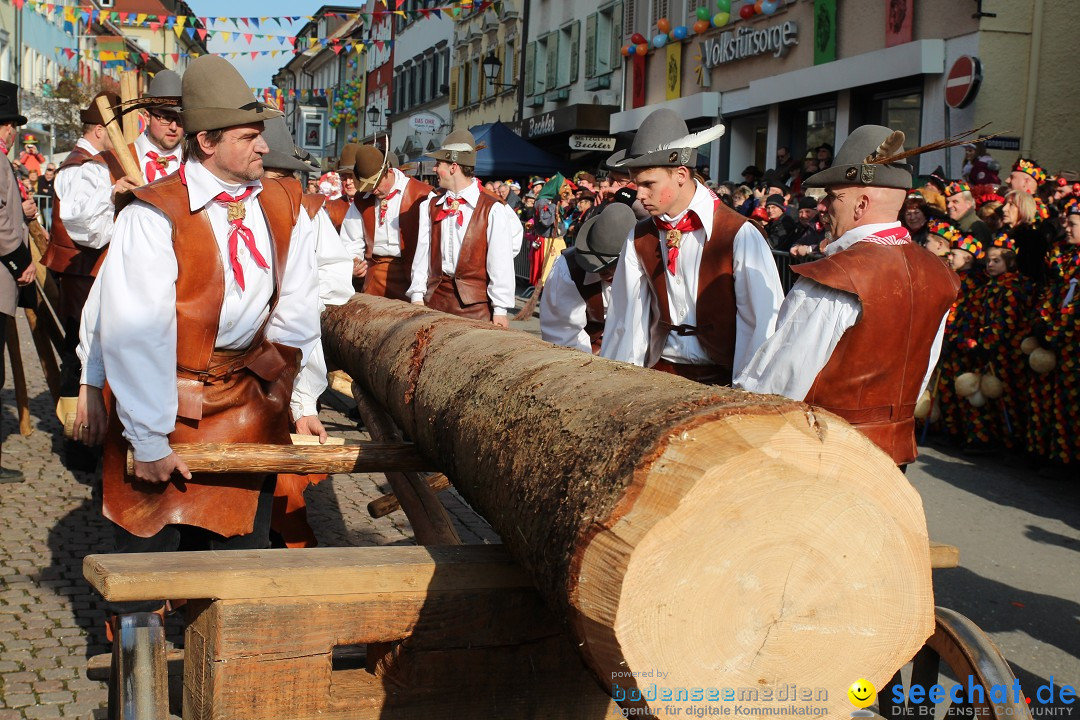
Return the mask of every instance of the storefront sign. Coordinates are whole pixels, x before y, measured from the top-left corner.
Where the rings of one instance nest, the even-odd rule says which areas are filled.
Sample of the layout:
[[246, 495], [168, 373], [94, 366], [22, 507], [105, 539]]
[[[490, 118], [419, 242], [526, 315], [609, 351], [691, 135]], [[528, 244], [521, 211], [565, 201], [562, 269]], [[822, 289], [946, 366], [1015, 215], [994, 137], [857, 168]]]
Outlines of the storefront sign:
[[998, 136], [984, 140], [985, 149], [992, 149], [1010, 151], [1019, 151], [1021, 147], [1021, 138], [1017, 136]]
[[526, 120], [527, 126], [526, 137], [531, 138], [550, 134], [555, 131], [555, 118], [553, 113], [546, 113]]
[[666, 94], [666, 100], [671, 100], [681, 98], [682, 70], [681, 64], [682, 54], [682, 43], [669, 43], [666, 47], [666, 65], [665, 72]]
[[782, 57], [789, 46], [798, 44], [798, 25], [793, 21], [787, 21], [783, 23], [759, 29], [751, 27], [741, 27], [735, 32], [729, 31], [722, 33], [719, 38], [714, 38], [701, 43], [704, 67], [711, 69], [724, 63], [770, 53], [776, 58]]
[[616, 143], [616, 138], [611, 136], [603, 136], [581, 135], [574, 134], [569, 137], [569, 145], [572, 150], [579, 151], [613, 151]]
[[414, 114], [409, 117], [409, 126], [414, 130], [421, 132], [436, 132], [442, 124], [441, 118], [433, 113], [422, 112]]

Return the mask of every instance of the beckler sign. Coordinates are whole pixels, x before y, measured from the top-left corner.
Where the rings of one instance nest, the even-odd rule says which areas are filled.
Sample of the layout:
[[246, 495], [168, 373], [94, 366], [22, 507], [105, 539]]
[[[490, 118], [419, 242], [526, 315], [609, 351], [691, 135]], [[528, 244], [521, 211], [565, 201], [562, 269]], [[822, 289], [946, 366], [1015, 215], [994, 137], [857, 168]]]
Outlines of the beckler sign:
[[787, 21], [783, 23], [760, 29], [743, 26], [735, 32], [727, 31], [721, 34], [719, 38], [714, 38], [701, 43], [703, 65], [710, 69], [718, 66], [724, 63], [747, 58], [766, 53], [772, 53], [773, 57], [781, 57], [789, 46], [798, 44], [797, 34], [799, 26], [793, 21]]

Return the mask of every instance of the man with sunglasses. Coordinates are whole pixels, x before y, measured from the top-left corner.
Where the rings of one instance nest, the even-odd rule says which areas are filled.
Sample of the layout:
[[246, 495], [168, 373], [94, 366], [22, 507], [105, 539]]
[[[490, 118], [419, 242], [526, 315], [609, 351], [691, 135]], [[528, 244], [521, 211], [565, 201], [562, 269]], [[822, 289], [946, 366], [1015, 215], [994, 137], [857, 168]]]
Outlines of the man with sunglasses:
[[566, 250], [555, 262], [545, 284], [540, 304], [540, 329], [545, 341], [595, 354], [600, 351], [607, 309], [610, 302], [611, 287], [622, 246], [637, 221], [634, 211], [624, 203], [612, 203], [584, 222], [576, 237], [574, 246]]
[[175, 71], [163, 70], [153, 78], [146, 93], [135, 106], [147, 110], [147, 124], [145, 132], [139, 135], [134, 144], [139, 166], [147, 183], [166, 177], [176, 171], [181, 161], [180, 145], [185, 131], [180, 116], [181, 78]]

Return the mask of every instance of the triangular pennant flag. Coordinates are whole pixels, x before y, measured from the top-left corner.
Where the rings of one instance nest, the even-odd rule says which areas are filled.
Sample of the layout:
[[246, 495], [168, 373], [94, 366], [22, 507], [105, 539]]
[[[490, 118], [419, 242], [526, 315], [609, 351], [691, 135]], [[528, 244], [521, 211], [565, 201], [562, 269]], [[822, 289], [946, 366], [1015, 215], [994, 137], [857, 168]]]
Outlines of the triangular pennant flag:
[[174, 64], [179, 63], [179, 54], [177, 53], [172, 53], [171, 57], [172, 57]]
[[251, 21], [251, 23], [255, 28], [259, 28], [259, 22], [258, 18], [254, 17], [252, 17], [250, 21]]
[[246, 40], [249, 45], [251, 44], [253, 38], [253, 34], [244, 34], [243, 36]]
[[182, 39], [183, 34], [185, 29], [180, 24], [176, 24], [173, 28], [174, 32], [178, 39]]
[[231, 40], [232, 32], [230, 31], [219, 31], [217, 34], [218, 38], [223, 40], [227, 42]]
[[208, 30], [200, 26], [196, 31], [201, 41], [202, 39], [204, 42], [208, 34]]
[[340, 54], [342, 50], [343, 49], [341, 45], [337, 44], [336, 44], [332, 46], [332, 48], [335, 54]]
[[21, 10], [24, 4], [24, 0], [13, 0], [14, 7], [19, 10]]
[[183, 15], [176, 15], [175, 18], [175, 24], [182, 27], [187, 24], [187, 16]]
[[161, 29], [162, 25], [161, 23], [154, 21], [155, 22], [151, 22], [147, 25], [149, 26], [151, 30], [156, 32], [157, 30]]
[[439, 8], [433, 8], [431, 11], [433, 15], [437, 18], [441, 18], [442, 14], [442, 10]]
[[149, 53], [143, 52], [139, 54], [141, 58], [144, 63], [148, 61], [149, 57]]
[[196, 29], [189, 27], [184, 30], [190, 39], [194, 39], [196, 35]]
[[246, 27], [250, 27], [248, 18], [247, 17], [243, 17], [239, 19], [241, 19], [245, 26]]
[[254, 59], [258, 56], [259, 53], [256, 51], [254, 51], [250, 53], [251, 58]]

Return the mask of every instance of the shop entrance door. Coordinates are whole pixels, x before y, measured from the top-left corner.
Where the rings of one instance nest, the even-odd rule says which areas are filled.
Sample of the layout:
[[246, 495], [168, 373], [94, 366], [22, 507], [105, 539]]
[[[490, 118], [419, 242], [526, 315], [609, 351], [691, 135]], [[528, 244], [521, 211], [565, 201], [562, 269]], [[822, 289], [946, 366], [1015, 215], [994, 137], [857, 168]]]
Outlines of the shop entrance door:
[[768, 166], [767, 150], [768, 118], [767, 114], [762, 113], [731, 118], [727, 132], [730, 137], [729, 179], [736, 182], [742, 182], [742, 170], [751, 164], [763, 172]]

